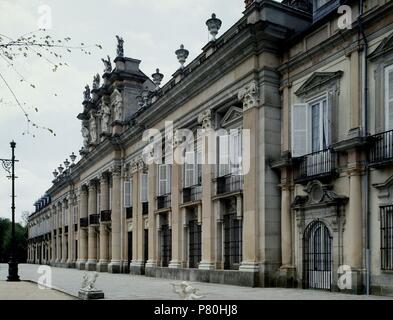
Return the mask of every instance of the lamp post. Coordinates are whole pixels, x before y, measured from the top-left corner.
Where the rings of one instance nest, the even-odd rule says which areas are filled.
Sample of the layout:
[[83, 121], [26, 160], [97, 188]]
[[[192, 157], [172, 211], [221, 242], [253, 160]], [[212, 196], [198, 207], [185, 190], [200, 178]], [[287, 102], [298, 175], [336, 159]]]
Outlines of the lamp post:
[[9, 174], [8, 178], [11, 178], [12, 184], [12, 203], [11, 207], [12, 213], [12, 219], [11, 250], [11, 254], [9, 264], [9, 273], [6, 281], [20, 281], [18, 273], [18, 263], [16, 257], [16, 250], [15, 227], [15, 162], [19, 161], [15, 159], [15, 150], [16, 144], [13, 140], [10, 144], [12, 152], [12, 156], [11, 159], [0, 159], [2, 165], [5, 170]]

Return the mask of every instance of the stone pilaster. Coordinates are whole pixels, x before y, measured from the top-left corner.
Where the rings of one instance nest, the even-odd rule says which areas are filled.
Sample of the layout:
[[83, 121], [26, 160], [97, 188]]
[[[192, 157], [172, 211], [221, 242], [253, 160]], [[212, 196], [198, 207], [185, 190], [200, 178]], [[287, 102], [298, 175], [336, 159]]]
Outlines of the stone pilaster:
[[115, 166], [112, 173], [112, 180], [113, 184], [112, 191], [112, 258], [110, 263], [108, 266], [108, 271], [111, 273], [120, 273], [121, 269], [120, 253], [121, 239], [121, 225], [120, 221], [121, 217], [121, 166]]
[[59, 203], [57, 206], [57, 217], [56, 222], [57, 220], [56, 227], [57, 231], [56, 240], [56, 247], [57, 245], [56, 252], [56, 264], [59, 264], [61, 261], [61, 236], [59, 233], [59, 231], [61, 227], [61, 207]]
[[[181, 194], [180, 192], [182, 184], [182, 165], [178, 164], [177, 161], [173, 161], [172, 170], [172, 176], [171, 183], [172, 181], [171, 192], [171, 204], [172, 212], [171, 216], [172, 222], [172, 259], [169, 264], [169, 268], [179, 268], [184, 267], [185, 263], [182, 259], [182, 254], [184, 242], [182, 240], [182, 235], [184, 227], [183, 224], [183, 215], [181, 214], [181, 210], [179, 206], [181, 203]], [[179, 159], [180, 155], [176, 156], [176, 153], [181, 152], [181, 148], [175, 147], [174, 152], [175, 156], [174, 159]]]
[[362, 209], [362, 179], [363, 169], [361, 165], [361, 159], [360, 152], [356, 150], [352, 150], [348, 152], [348, 173], [350, 177], [349, 188], [349, 208], [346, 217], [344, 236], [344, 264], [351, 266], [352, 284], [351, 292], [360, 294], [363, 290], [363, 277], [365, 270], [362, 269], [362, 264], [363, 258], [362, 254], [363, 250], [362, 239], [363, 220]]
[[198, 121], [202, 126], [206, 133], [200, 137], [206, 142], [203, 144], [205, 148], [203, 165], [202, 166], [202, 259], [199, 265], [199, 269], [209, 270], [217, 268], [216, 267], [215, 236], [216, 236], [215, 227], [216, 223], [214, 215], [213, 204], [212, 200], [213, 190], [212, 180], [213, 178], [213, 168], [209, 161], [209, 150], [212, 140], [208, 138], [210, 130], [212, 127], [212, 119], [211, 110], [207, 110], [198, 115]]
[[[258, 208], [259, 182], [258, 160], [259, 158], [258, 152], [259, 148], [259, 109], [258, 86], [257, 82], [253, 81], [242, 89], [238, 94], [239, 100], [243, 101], [243, 129], [248, 130], [249, 134], [244, 136], [245, 145], [244, 146], [244, 179], [243, 202], [244, 207], [243, 224], [243, 259], [241, 263], [240, 270], [245, 271], [255, 272], [259, 270], [259, 249], [258, 245], [259, 233], [259, 212]], [[250, 140], [248, 145], [247, 141], [248, 135]]]

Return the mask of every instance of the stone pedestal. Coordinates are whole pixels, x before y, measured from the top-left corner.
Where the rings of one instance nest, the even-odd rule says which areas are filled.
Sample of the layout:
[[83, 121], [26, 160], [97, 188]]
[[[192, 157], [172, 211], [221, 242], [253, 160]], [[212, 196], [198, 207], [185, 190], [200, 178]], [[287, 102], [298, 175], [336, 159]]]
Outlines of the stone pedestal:
[[108, 270], [108, 262], [105, 260], [99, 260], [99, 261], [96, 268], [97, 272], [107, 272]]
[[104, 299], [104, 295], [103, 291], [99, 290], [87, 291], [89, 290], [80, 289], [78, 292], [78, 297], [83, 300], [89, 300]]
[[116, 261], [112, 260], [108, 266], [108, 272], [111, 273], [121, 273], [121, 265], [120, 261]]
[[137, 275], [143, 275], [145, 272], [145, 265], [144, 261], [132, 261], [129, 268], [130, 270], [130, 274]]

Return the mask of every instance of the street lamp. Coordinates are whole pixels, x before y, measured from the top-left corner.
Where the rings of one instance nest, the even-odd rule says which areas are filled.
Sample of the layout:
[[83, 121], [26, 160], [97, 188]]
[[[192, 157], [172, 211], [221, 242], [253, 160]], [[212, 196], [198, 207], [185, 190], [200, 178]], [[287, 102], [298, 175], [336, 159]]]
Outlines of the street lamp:
[[14, 151], [15, 151], [16, 144], [13, 140], [10, 144], [12, 152], [12, 156], [11, 159], [0, 159], [0, 160], [5, 171], [9, 174], [8, 178], [11, 178], [12, 184], [12, 203], [11, 207], [12, 213], [12, 223], [11, 246], [11, 254], [9, 264], [9, 273], [7, 279], [9, 281], [15, 282], [20, 280], [18, 273], [18, 263], [16, 257], [16, 250], [15, 227], [15, 162], [19, 161], [15, 159], [15, 155]]

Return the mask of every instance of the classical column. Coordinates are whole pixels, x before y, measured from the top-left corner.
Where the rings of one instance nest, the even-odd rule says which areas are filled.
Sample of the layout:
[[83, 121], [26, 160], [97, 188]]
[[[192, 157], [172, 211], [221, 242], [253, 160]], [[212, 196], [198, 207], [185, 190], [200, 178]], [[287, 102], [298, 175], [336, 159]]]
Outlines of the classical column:
[[148, 170], [148, 188], [149, 192], [148, 197], [148, 222], [149, 220], [148, 227], [149, 228], [148, 235], [148, 260], [146, 263], [146, 272], [148, 273], [148, 268], [155, 268], [157, 265], [157, 224], [155, 212], [156, 204], [156, 193], [157, 165], [154, 163], [149, 165]]
[[88, 188], [88, 212], [89, 216], [88, 237], [88, 259], [86, 263], [86, 270], [92, 271], [96, 271], [97, 257], [97, 236], [96, 231], [94, 226], [90, 225], [90, 216], [97, 213], [97, 188], [96, 181], [90, 181]]
[[[108, 236], [107, 223], [101, 221], [99, 230], [100, 234], [100, 257], [99, 261], [97, 265], [97, 271], [102, 272], [108, 272], [108, 252], [109, 240]], [[109, 211], [109, 191], [108, 178], [107, 174], [103, 174], [100, 179], [101, 199], [100, 197], [101, 204], [100, 202], [101, 211]]]
[[67, 209], [68, 230], [68, 240], [67, 267], [70, 268], [74, 267], [73, 255], [74, 239], [74, 235], [73, 237], [74, 232], [73, 219], [74, 205], [75, 207], [76, 203], [75, 195], [72, 195]]
[[61, 236], [60, 232], [61, 224], [61, 206], [59, 203], [57, 206], [57, 213], [56, 226], [57, 230], [56, 243], [57, 248], [56, 249], [56, 264], [58, 265], [61, 261]]
[[203, 269], [208, 270], [216, 268], [216, 258], [215, 245], [216, 233], [215, 231], [216, 223], [214, 214], [212, 197], [213, 193], [213, 167], [209, 158], [210, 153], [209, 151], [212, 146], [213, 140], [209, 138], [210, 129], [212, 128], [212, 117], [211, 110], [207, 110], [198, 115], [198, 122], [202, 124], [202, 128], [206, 131], [200, 138], [204, 140], [204, 157], [202, 167], [202, 259], [199, 265], [199, 269]]
[[258, 216], [260, 213], [258, 209], [259, 183], [259, 174], [258, 170], [259, 156], [258, 151], [260, 150], [259, 141], [259, 114], [258, 83], [254, 81], [249, 84], [239, 91], [238, 97], [243, 103], [243, 144], [244, 152], [243, 156], [244, 160], [243, 168], [244, 174], [243, 205], [244, 210], [243, 219], [243, 258], [239, 270], [255, 272], [259, 271], [259, 257], [258, 253], [259, 231], [258, 233], [259, 221]]
[[88, 196], [87, 191], [85, 186], [81, 186], [80, 191], [80, 205], [79, 212], [80, 218], [78, 222], [78, 226], [79, 238], [78, 245], [79, 247], [77, 261], [77, 268], [84, 271], [87, 258], [88, 247], [87, 238], [87, 233], [86, 229], [81, 227], [80, 223], [80, 219], [88, 217]]
[[140, 188], [140, 176], [146, 169], [142, 160], [133, 162], [131, 167], [132, 181], [132, 193], [133, 221], [133, 235], [132, 233], [133, 241], [133, 255], [132, 260], [130, 266], [130, 274], [142, 274], [144, 266], [143, 253], [143, 234], [144, 230], [143, 225], [142, 204], [140, 201], [139, 193], [141, 192]]
[[[182, 165], [178, 164], [177, 161], [173, 161], [172, 169], [172, 173], [171, 200], [171, 204], [172, 212], [171, 216], [172, 220], [172, 259], [169, 264], [169, 268], [180, 268], [184, 266], [184, 262], [182, 259], [182, 246], [185, 243], [181, 241], [182, 237], [182, 233], [184, 228], [183, 223], [183, 219], [179, 205], [181, 204], [180, 193], [182, 182]], [[176, 155], [183, 150], [175, 145], [174, 154], [176, 159], [180, 159], [180, 155]]]
[[66, 200], [63, 202], [62, 209], [62, 232], [61, 236], [62, 246], [62, 256], [61, 263], [63, 267], [66, 266], [67, 258], [67, 239], [65, 229], [67, 222], [66, 223], [68, 208], [69, 208], [68, 204], [68, 200]]
[[344, 242], [343, 246], [344, 250], [344, 264], [351, 266], [352, 284], [352, 293], [360, 293], [362, 286], [362, 279], [364, 271], [362, 268], [362, 252], [363, 248], [362, 241], [362, 221], [363, 217], [362, 212], [362, 187], [361, 180], [362, 170], [360, 153], [356, 150], [352, 150], [348, 152], [348, 172], [350, 177], [349, 188], [349, 208], [346, 217], [344, 236]]
[[52, 248], [51, 255], [51, 264], [52, 266], [55, 262], [56, 258], [56, 237], [54, 231], [55, 231], [55, 227], [56, 211], [55, 207], [52, 207], [51, 212], [51, 244]]
[[112, 191], [112, 251], [112, 256], [110, 264], [108, 266], [108, 271], [111, 273], [120, 273], [120, 267], [121, 263], [120, 258], [120, 252], [121, 238], [120, 240], [121, 232], [121, 226], [120, 222], [121, 216], [121, 166], [115, 166], [112, 173], [112, 184], [113, 182]]

